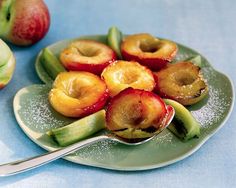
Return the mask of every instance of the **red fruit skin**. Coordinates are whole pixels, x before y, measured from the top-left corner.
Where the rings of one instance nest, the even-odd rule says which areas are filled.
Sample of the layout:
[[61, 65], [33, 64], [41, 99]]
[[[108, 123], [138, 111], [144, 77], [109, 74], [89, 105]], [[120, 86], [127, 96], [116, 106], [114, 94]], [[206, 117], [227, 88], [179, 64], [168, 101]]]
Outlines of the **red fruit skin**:
[[6, 86], [0, 83], [0, 89], [4, 88]]
[[66, 64], [64, 63], [65, 68], [72, 71], [85, 71], [93, 73], [97, 75], [100, 75], [102, 72], [107, 66], [115, 61], [116, 61], [117, 57], [115, 53], [115, 51], [112, 55], [112, 57], [110, 61], [100, 62], [102, 63], [96, 64], [86, 64], [75, 62], [66, 63]]
[[13, 16], [11, 22], [12, 20], [11, 26], [12, 24], [11, 32], [9, 33], [7, 38], [14, 44], [18, 45], [22, 45], [24, 46], [33, 44], [37, 42], [45, 36], [49, 29], [50, 23], [50, 18], [49, 11], [46, 5], [43, 0], [16, 0], [12, 8]]
[[[108, 104], [106, 112], [106, 125], [109, 130], [114, 130], [111, 124], [110, 125], [110, 120], [111, 120], [113, 115], [112, 113], [112, 109], [115, 107], [113, 106], [118, 104], [117, 103], [116, 101], [120, 101], [121, 100], [123, 96], [128, 95], [141, 96], [153, 98], [153, 97], [159, 101], [162, 107], [162, 116], [158, 117], [154, 123], [153, 126], [154, 126], [159, 129], [160, 123], [166, 115], [167, 113], [167, 109], [165, 104], [163, 100], [157, 95], [151, 92], [143, 90], [130, 88], [127, 88], [123, 90], [118, 94], [112, 98], [111, 99]], [[145, 108], [142, 109], [145, 110]]]
[[143, 58], [142, 55], [138, 56], [137, 56], [130, 54], [123, 49], [122, 50], [122, 55], [125, 60], [132, 61], [136, 61], [152, 70], [153, 71], [157, 71], [165, 67], [173, 58], [176, 55], [177, 51], [175, 51], [171, 54], [169, 58], [164, 59], [160, 58]]
[[107, 88], [103, 95], [98, 97], [98, 101], [92, 105], [82, 109], [85, 112], [81, 114], [80, 117], [81, 118], [87, 116], [96, 112], [102, 109], [106, 104], [109, 97], [108, 89]]
[[159, 81], [158, 77], [155, 73], [154, 71], [153, 73], [154, 79], [156, 83], [154, 90], [154, 92], [163, 98], [175, 99], [173, 97], [169, 96], [162, 92], [161, 91], [160, 87], [159, 86]]

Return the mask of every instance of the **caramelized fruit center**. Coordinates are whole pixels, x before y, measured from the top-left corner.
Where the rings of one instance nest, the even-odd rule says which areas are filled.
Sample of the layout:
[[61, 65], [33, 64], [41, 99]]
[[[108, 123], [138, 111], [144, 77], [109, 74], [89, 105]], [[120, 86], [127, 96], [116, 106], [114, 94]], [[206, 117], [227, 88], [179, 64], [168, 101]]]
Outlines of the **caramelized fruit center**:
[[176, 74], [174, 78], [175, 78], [176, 83], [181, 86], [187, 85], [191, 85], [195, 80], [197, 78], [193, 75], [187, 72], [182, 73], [184, 72]]
[[75, 53], [77, 53], [83, 56], [88, 57], [93, 57], [98, 55], [99, 53], [99, 49], [95, 48], [89, 46], [89, 47], [82, 46], [80, 47], [75, 47], [74, 49]]
[[138, 80], [139, 75], [134, 72], [133, 72], [129, 70], [130, 71], [125, 71], [121, 74], [119, 78], [120, 82], [126, 84], [131, 84]]
[[130, 106], [130, 112], [131, 112], [133, 113], [129, 114], [128, 123], [134, 126], [139, 125], [143, 120], [143, 105], [141, 101], [138, 101], [138, 103], [135, 103]]
[[156, 42], [141, 42], [139, 48], [140, 46], [141, 51], [144, 52], [153, 53], [160, 49], [160, 44]]
[[85, 84], [80, 82], [80, 84], [79, 85], [77, 80], [74, 80], [69, 86], [68, 91], [68, 95], [73, 98], [77, 98], [77, 99], [81, 98], [85, 96], [89, 93], [90, 87], [87, 85], [83, 85]]

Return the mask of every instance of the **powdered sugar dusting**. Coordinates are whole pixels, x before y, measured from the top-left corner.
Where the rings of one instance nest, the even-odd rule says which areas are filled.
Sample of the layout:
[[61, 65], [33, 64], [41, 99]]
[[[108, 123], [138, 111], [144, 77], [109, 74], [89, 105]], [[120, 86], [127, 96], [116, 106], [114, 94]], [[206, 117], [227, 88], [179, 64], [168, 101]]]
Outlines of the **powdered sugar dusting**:
[[153, 140], [154, 142], [160, 145], [166, 144], [168, 145], [173, 144], [173, 137], [174, 135], [168, 131], [165, 131], [165, 134], [160, 134], [155, 138]]
[[25, 97], [23, 101], [22, 99], [20, 104], [21, 106], [19, 113], [22, 118], [23, 122], [29, 127], [35, 131], [44, 133], [45, 132], [53, 128], [65, 125], [66, 121], [67, 122], [65, 118], [55, 118], [55, 116], [59, 116], [60, 115], [55, 115], [56, 111], [55, 113], [52, 108], [50, 106], [48, 99], [48, 92], [44, 92], [42, 89], [43, 92], [38, 92], [40, 90], [36, 90], [37, 92], [36, 94], [28, 94], [26, 93], [24, 97]]
[[104, 160], [104, 155], [106, 155], [105, 159], [110, 158], [108, 157], [114, 158], [114, 155], [112, 153], [112, 148], [113, 148], [120, 144], [118, 143], [113, 141], [107, 140], [106, 141], [102, 141], [86, 147], [74, 153], [73, 155], [75, 155], [85, 159], [87, 158], [91, 158], [92, 157], [97, 159], [95, 160], [100, 160], [98, 161]]
[[214, 73], [214, 72], [211, 68], [208, 68], [204, 69], [204, 77], [208, 80], [209, 90], [209, 95], [207, 103], [198, 110], [196, 111], [192, 111], [192, 113], [197, 120], [198, 120], [201, 125], [206, 131], [204, 131], [206, 135], [207, 134], [208, 134], [207, 130], [211, 128], [214, 124], [218, 123], [218, 124], [224, 119], [222, 118], [225, 114], [225, 113], [231, 104], [231, 100], [227, 99], [228, 98], [225, 94], [225, 90], [221, 87], [217, 87], [213, 86], [213, 82], [215, 84], [219, 82], [219, 75]]

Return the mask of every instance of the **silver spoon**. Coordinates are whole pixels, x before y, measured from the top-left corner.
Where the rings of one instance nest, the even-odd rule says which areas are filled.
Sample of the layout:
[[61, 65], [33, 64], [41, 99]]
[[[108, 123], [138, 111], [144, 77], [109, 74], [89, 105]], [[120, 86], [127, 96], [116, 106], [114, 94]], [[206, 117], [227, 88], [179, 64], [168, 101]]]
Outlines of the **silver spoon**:
[[168, 115], [167, 115], [165, 123], [156, 133], [155, 135], [149, 138], [146, 138], [141, 140], [130, 142], [130, 140], [123, 139], [119, 137], [118, 137], [111, 133], [111, 134], [102, 135], [90, 138], [71, 145], [64, 148], [60, 149], [41, 155], [30, 158], [25, 159], [9, 163], [0, 165], [0, 176], [8, 176], [16, 174], [27, 171], [34, 168], [41, 166], [55, 160], [65, 156], [78, 150], [82, 148], [90, 145], [94, 143], [106, 140], [110, 140], [118, 142], [123, 144], [132, 146], [136, 145], [140, 145], [149, 141], [153, 139], [157, 135], [161, 132], [169, 125], [173, 118], [175, 113], [173, 107], [169, 106], [167, 106]]

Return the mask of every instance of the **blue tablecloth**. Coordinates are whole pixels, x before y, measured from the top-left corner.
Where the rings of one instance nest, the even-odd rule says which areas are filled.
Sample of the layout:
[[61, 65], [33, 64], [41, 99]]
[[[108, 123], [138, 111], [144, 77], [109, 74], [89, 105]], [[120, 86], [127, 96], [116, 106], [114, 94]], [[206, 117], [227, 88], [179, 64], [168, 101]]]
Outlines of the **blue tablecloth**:
[[[51, 14], [51, 27], [46, 37], [35, 45], [25, 48], [12, 46], [17, 62], [16, 70], [13, 79], [7, 87], [0, 91], [0, 163], [4, 163], [19, 159], [44, 153], [45, 151], [31, 141], [18, 126], [13, 114], [12, 102], [15, 94], [22, 87], [36, 83], [41, 83], [36, 74], [34, 68], [35, 57], [41, 48], [62, 39], [77, 37], [83, 35], [104, 34], [110, 26], [116, 25], [125, 33], [129, 34], [143, 32], [148, 32], [158, 37], [168, 38], [196, 49], [206, 57], [216, 69], [228, 75], [232, 80], [236, 80], [236, 21], [236, 1], [230, 0], [206, 0], [123, 0], [95, 0], [91, 1], [81, 0], [46, 0]], [[236, 124], [235, 109], [225, 126], [195, 153], [186, 159], [172, 165], [158, 169], [138, 172], [119, 172], [74, 164], [61, 159], [35, 170], [11, 177], [0, 178], [0, 187], [32, 187], [129, 187], [186, 187], [190, 188], [207, 187], [221, 188], [226, 187], [236, 187]]]

